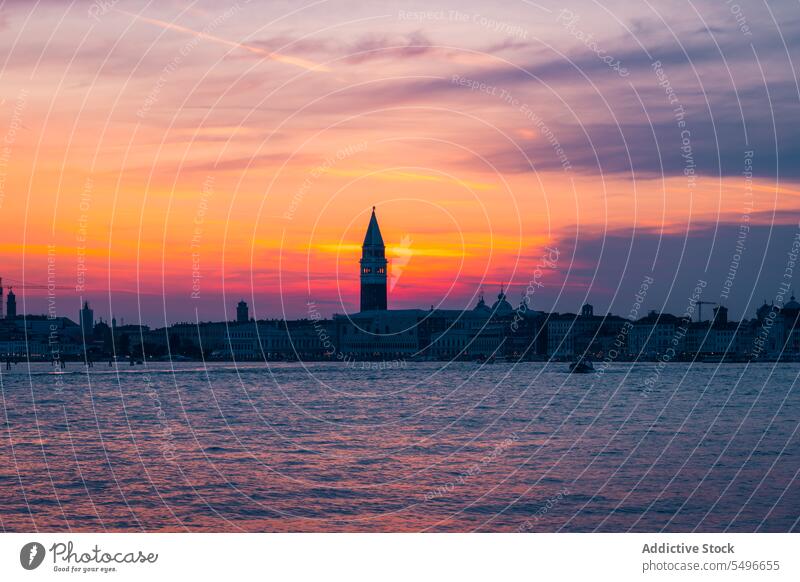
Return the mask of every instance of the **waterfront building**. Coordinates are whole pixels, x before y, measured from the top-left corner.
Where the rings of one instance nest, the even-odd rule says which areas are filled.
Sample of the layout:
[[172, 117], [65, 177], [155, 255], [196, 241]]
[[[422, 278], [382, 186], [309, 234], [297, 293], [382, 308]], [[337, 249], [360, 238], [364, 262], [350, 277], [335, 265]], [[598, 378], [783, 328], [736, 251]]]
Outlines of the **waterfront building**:
[[547, 319], [547, 354], [554, 359], [571, 359], [577, 356], [589, 355], [599, 358], [614, 348], [618, 351], [624, 347], [617, 344], [626, 337], [618, 333], [627, 320], [621, 317], [611, 315], [595, 316], [592, 305], [587, 303], [582, 308], [580, 314], [567, 313], [550, 315]]
[[668, 355], [672, 359], [685, 352], [685, 338], [688, 332], [690, 321], [687, 317], [679, 318], [673, 315], [651, 311], [648, 315], [634, 322], [628, 334], [628, 352], [631, 357], [643, 359], [650, 359]]

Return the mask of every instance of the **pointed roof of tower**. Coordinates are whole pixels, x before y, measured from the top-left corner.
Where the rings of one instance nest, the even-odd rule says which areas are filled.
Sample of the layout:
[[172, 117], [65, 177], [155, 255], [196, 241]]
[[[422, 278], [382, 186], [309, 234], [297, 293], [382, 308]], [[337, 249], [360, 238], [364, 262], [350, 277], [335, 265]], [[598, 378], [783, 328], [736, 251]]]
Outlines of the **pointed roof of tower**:
[[380, 230], [375, 213], [375, 207], [373, 206], [370, 220], [363, 244], [365, 246], [384, 246], [384, 244]]

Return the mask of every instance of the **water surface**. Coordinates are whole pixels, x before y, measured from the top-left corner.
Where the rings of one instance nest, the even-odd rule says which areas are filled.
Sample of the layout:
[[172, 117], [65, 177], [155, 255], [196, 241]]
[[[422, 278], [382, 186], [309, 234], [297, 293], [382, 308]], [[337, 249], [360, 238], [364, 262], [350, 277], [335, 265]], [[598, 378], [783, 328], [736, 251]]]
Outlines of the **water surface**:
[[0, 441], [0, 525], [4, 531], [760, 531], [797, 531], [800, 512], [800, 458], [798, 365], [671, 364], [659, 373], [652, 364], [615, 364], [604, 374], [570, 376], [564, 373], [565, 364], [408, 364], [403, 369], [365, 370], [337, 364], [247, 364], [161, 363], [115, 369], [97, 365], [88, 372], [76, 363], [56, 375], [48, 365], [20, 365], [2, 372], [2, 437]]

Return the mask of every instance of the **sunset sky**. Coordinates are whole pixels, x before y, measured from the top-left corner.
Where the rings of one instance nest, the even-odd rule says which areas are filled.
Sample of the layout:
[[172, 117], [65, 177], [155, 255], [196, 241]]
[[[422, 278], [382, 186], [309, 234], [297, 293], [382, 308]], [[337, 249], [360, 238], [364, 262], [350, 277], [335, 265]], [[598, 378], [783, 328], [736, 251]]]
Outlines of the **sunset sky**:
[[[80, 297], [90, 300], [98, 316], [151, 324], [230, 318], [240, 297], [248, 301], [255, 317], [306, 317], [309, 298], [326, 314], [357, 311], [359, 247], [374, 204], [391, 261], [389, 307], [472, 307], [482, 287], [491, 299], [505, 283], [512, 303], [518, 303], [548, 246], [559, 250], [558, 265], [543, 272], [532, 301], [535, 309], [575, 312], [584, 301], [625, 316], [644, 276], [656, 281], [644, 307], [681, 313], [698, 278], [708, 282], [705, 300], [725, 302], [735, 319], [774, 298], [784, 276], [800, 212], [800, 91], [795, 71], [800, 58], [800, 23], [796, 2], [649, 1], [505, 2], [502, 8], [483, 2], [287, 1], [0, 1], [0, 272], [4, 287], [46, 284], [48, 259], [55, 267], [58, 313], [76, 318]], [[48, 308], [45, 290], [17, 292], [22, 311], [39, 314]], [[719, 297], [736, 259], [729, 299]]]

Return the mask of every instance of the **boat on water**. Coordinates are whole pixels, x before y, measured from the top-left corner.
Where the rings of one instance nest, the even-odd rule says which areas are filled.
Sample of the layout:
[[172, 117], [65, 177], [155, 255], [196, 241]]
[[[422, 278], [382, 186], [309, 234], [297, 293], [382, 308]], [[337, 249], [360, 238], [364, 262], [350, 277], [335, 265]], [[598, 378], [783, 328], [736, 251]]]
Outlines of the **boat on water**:
[[588, 358], [582, 357], [571, 363], [570, 362], [569, 369], [570, 373], [592, 373], [595, 371], [592, 363]]

